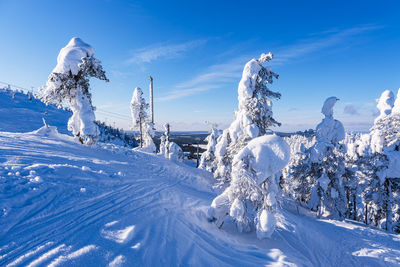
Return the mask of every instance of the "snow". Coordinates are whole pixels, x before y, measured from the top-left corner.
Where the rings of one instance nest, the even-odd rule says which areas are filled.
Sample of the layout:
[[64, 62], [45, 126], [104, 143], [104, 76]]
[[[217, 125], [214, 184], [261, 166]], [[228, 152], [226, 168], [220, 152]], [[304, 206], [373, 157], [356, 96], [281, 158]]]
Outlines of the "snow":
[[[67, 124], [68, 120], [71, 115], [71, 113], [65, 110], [56, 108], [55, 106], [47, 106], [38, 99], [34, 98], [30, 101], [28, 100], [28, 96], [22, 93], [4, 89], [0, 89], [0, 131], [17, 132], [29, 132], [34, 131], [43, 126], [43, 118], [45, 119], [48, 125], [56, 126], [59, 132], [64, 134], [68, 133]], [[12, 98], [13, 92], [15, 96], [13, 100]]]
[[270, 238], [274, 231], [275, 231], [276, 225], [276, 220], [274, 214], [268, 213], [264, 208], [261, 213], [260, 218], [257, 225], [257, 238], [261, 239]]
[[[45, 121], [58, 127], [43, 127], [40, 114], [44, 112], [35, 104], [26, 103], [17, 109], [28, 111], [32, 108], [33, 119], [24, 121], [25, 126], [14, 123], [6, 133], [8, 123], [0, 119], [0, 149], [0, 266], [174, 266], [178, 265], [223, 266], [396, 266], [400, 260], [400, 237], [357, 222], [314, 219], [315, 214], [298, 209], [293, 203], [278, 198], [279, 212], [274, 214], [262, 211], [257, 226], [270, 238], [258, 241], [256, 232], [240, 233], [228, 222], [220, 228], [207, 221], [207, 209], [211, 203], [222, 206], [227, 204], [227, 197], [213, 189], [214, 179], [209, 172], [187, 166], [156, 156], [109, 144], [99, 144], [88, 147], [77, 144], [72, 137], [65, 135], [67, 116], [55, 116]], [[275, 166], [266, 167], [261, 164], [267, 158], [282, 165], [288, 148], [272, 135], [249, 143], [257, 170], [268, 170], [273, 173]], [[17, 121], [21, 112], [12, 112], [5, 110], [16, 103], [9, 103], [3, 107], [9, 121], [14, 113]], [[264, 138], [269, 145], [259, 149], [254, 145]], [[272, 193], [268, 201], [273, 206], [275, 197]], [[244, 203], [237, 202], [238, 212]], [[22, 96], [16, 93], [17, 100]]]
[[394, 102], [393, 108], [391, 113], [393, 114], [397, 114], [400, 113], [400, 89], [399, 87], [398, 92], [396, 98], [396, 100]]
[[333, 115], [333, 109], [334, 105], [339, 99], [336, 97], [330, 97], [326, 99], [324, 103], [321, 111], [322, 113], [323, 114], [328, 117], [328, 116], [332, 117]]
[[326, 116], [322, 121], [322, 122], [317, 125], [316, 130], [316, 138], [318, 142], [337, 143], [345, 138], [345, 131], [342, 123], [339, 121], [333, 118], [333, 107], [338, 99], [335, 97], [330, 97], [325, 100], [323, 107], [321, 112]]
[[290, 148], [284, 140], [280, 137], [276, 135], [266, 135], [259, 137], [252, 140], [247, 144], [247, 146], [236, 155], [233, 160], [233, 166], [237, 162], [250, 155], [252, 159], [251, 165], [257, 176], [257, 184], [261, 184], [266, 178], [271, 176], [285, 167], [289, 161], [290, 155]]
[[57, 73], [66, 73], [71, 71], [74, 76], [79, 72], [79, 64], [83, 62], [81, 59], [85, 57], [89, 57], [94, 55], [94, 49], [89, 45], [82, 41], [80, 38], [74, 37], [70, 41], [65, 47], [61, 49], [57, 59], [57, 64], [55, 68], [54, 68], [52, 72]]
[[377, 101], [377, 107], [380, 112], [380, 114], [375, 120], [375, 122], [384, 117], [390, 114], [392, 110], [394, 103], [394, 96], [393, 92], [389, 90], [385, 90], [381, 95], [381, 96]]

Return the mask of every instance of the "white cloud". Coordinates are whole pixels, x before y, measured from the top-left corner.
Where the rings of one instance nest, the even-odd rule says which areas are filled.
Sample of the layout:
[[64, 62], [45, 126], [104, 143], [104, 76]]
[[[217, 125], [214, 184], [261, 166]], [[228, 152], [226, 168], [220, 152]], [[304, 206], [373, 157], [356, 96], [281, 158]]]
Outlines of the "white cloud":
[[175, 58], [179, 56], [183, 53], [194, 48], [204, 44], [208, 41], [204, 39], [198, 39], [200, 40], [195, 40], [183, 43], [177, 44], [158, 44], [139, 49], [135, 50], [132, 57], [127, 60], [127, 64], [136, 63], [149, 63], [158, 59], [163, 58]]

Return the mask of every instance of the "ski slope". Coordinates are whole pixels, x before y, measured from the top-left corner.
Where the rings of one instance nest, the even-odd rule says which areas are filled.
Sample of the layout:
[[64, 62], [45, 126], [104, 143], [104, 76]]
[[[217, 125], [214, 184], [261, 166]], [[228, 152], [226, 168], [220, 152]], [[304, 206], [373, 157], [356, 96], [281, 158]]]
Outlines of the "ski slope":
[[44, 118], [48, 124], [52, 125], [57, 127], [60, 133], [68, 134], [67, 125], [69, 117], [71, 117], [71, 113], [62, 109], [57, 109], [57, 107], [51, 105], [47, 106], [38, 99], [32, 98], [30, 102], [26, 94], [19, 92], [14, 92], [14, 99], [13, 96], [13, 92], [14, 91], [0, 88], [0, 131], [17, 132], [31, 132], [43, 126], [43, 122], [42, 118]]
[[299, 215], [283, 210], [277, 230], [269, 240], [257, 240], [254, 233], [239, 234], [230, 226], [218, 229], [205, 218], [206, 209], [216, 194], [212, 189], [212, 176], [206, 172], [183, 165], [179, 165], [158, 157], [113, 146], [86, 147], [76, 143], [69, 136], [52, 134], [46, 136], [41, 133], [16, 133], [0, 132], [0, 139], [0, 250], [0, 266], [89, 266], [118, 266], [191, 265], [218, 266], [233, 265], [237, 266], [266, 265], [333, 266], [344, 265], [395, 266], [400, 260], [400, 237], [360, 225], [342, 222], [325, 221]]
[[[387, 233], [358, 223], [321, 220], [299, 214], [286, 200], [279, 215], [277, 229], [270, 239], [258, 240], [255, 233], [237, 233], [232, 224], [227, 223], [220, 229], [208, 222], [205, 214], [212, 200], [218, 193], [212, 189], [213, 179], [210, 173], [181, 164], [177, 164], [162, 158], [109, 144], [101, 144], [92, 147], [84, 146], [75, 142], [72, 137], [57, 133], [55, 128], [44, 128], [32, 132], [43, 124], [24, 119], [25, 125], [17, 124], [24, 109], [25, 114], [39, 119], [44, 110], [16, 96], [19, 112], [9, 112], [2, 106], [0, 145], [0, 266], [175, 266], [179, 265], [214, 266], [398, 266], [400, 259], [400, 236]], [[62, 127], [68, 118], [56, 115], [48, 124]], [[0, 102], [9, 106], [17, 104], [3, 101], [6, 96], [0, 93]], [[15, 122], [6, 124], [4, 120]]]

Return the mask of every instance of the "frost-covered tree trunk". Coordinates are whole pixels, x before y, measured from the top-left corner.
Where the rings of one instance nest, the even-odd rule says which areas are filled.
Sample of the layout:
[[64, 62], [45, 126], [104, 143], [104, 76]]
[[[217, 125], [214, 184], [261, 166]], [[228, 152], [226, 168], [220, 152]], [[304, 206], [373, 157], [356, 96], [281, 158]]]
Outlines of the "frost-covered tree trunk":
[[99, 133], [95, 121], [94, 108], [92, 104], [90, 89], [89, 78], [94, 77], [108, 82], [102, 67], [101, 62], [94, 57], [94, 49], [77, 37], [71, 39], [67, 46], [60, 50], [57, 60], [57, 64], [50, 75], [45, 86], [40, 89], [41, 93], [41, 99], [47, 104], [57, 104], [60, 108], [65, 102], [69, 105], [73, 114], [68, 123], [68, 128], [82, 143], [91, 144], [95, 142]]
[[217, 167], [214, 173], [214, 177], [224, 183], [229, 183], [231, 178], [232, 162], [234, 156], [251, 140], [259, 136], [265, 135], [271, 126], [279, 126], [280, 124], [273, 118], [271, 98], [280, 98], [280, 94], [269, 90], [268, 85], [273, 83], [273, 79], [278, 77], [277, 73], [272, 72], [270, 68], [262, 66], [264, 63], [272, 60], [273, 56], [270, 52], [267, 54], [262, 54], [259, 59], [252, 59], [245, 65], [240, 83], [238, 87], [238, 109], [235, 113], [235, 119], [231, 124], [229, 128], [225, 130], [218, 139], [215, 151], [215, 164]]

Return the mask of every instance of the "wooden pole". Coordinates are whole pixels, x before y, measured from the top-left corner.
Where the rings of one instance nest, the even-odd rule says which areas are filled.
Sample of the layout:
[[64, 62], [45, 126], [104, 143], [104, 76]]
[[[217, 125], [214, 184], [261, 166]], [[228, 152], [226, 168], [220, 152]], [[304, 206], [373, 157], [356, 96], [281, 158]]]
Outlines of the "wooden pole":
[[150, 83], [150, 97], [151, 113], [151, 121], [154, 125], [154, 111], [153, 94], [153, 79], [150, 75], [149, 77]]

